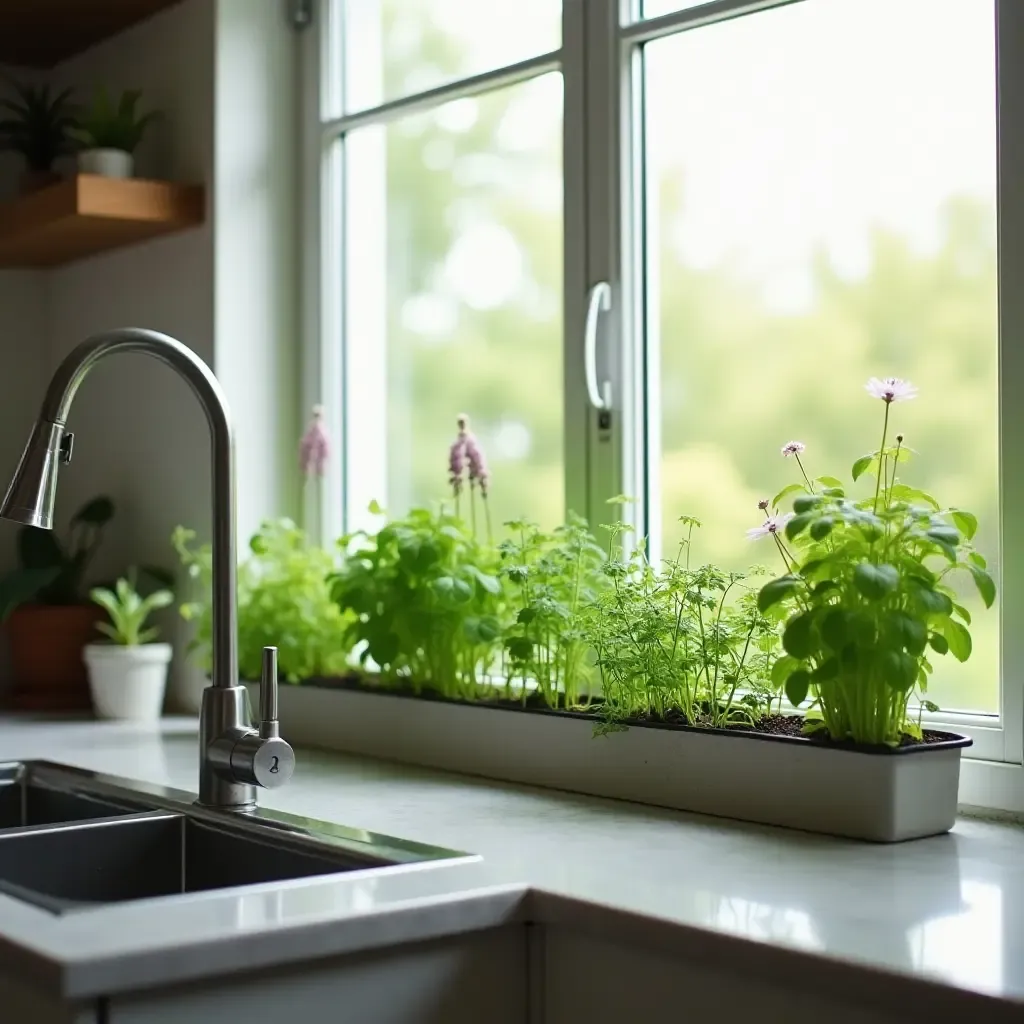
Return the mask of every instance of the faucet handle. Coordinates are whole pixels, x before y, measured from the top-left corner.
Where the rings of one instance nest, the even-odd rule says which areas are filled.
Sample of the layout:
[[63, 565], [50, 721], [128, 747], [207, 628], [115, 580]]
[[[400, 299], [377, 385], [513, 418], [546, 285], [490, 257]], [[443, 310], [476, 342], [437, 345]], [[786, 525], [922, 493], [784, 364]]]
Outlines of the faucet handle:
[[260, 720], [255, 731], [248, 732], [235, 743], [230, 758], [232, 772], [238, 781], [270, 789], [282, 787], [290, 780], [295, 768], [295, 754], [290, 744], [280, 737], [278, 714], [277, 647], [268, 646], [263, 649], [260, 694]]
[[278, 681], [277, 648], [273, 646], [265, 646], [262, 653], [262, 665], [260, 687], [260, 713], [258, 727], [261, 738], [279, 737], [278, 708]]

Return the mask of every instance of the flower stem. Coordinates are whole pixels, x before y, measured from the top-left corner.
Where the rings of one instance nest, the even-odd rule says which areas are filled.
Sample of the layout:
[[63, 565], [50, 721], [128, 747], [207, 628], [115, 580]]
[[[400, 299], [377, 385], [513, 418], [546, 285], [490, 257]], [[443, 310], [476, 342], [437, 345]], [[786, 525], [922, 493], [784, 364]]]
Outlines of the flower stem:
[[876, 478], [876, 491], [873, 504], [873, 513], [877, 515], [877, 507], [883, 472], [885, 445], [887, 437], [887, 431], [890, 407], [890, 403], [886, 402], [881, 445], [879, 453], [879, 463], [878, 472]]
[[813, 485], [802, 464], [799, 454], [800, 453], [794, 452], [794, 456], [806, 484], [810, 492], [813, 494], [815, 493]]

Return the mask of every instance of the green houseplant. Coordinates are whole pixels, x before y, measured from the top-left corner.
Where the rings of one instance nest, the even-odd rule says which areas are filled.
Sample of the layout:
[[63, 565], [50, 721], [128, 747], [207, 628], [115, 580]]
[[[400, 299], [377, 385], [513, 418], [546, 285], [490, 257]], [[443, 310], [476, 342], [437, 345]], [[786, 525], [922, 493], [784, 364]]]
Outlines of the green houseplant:
[[172, 604], [174, 595], [167, 589], [157, 590], [144, 597], [137, 591], [133, 573], [131, 578], [119, 578], [113, 588], [97, 587], [90, 591], [91, 600], [104, 611], [110, 620], [97, 623], [97, 628], [111, 642], [89, 644], [84, 649], [83, 656], [87, 667], [94, 710], [100, 717], [137, 721], [151, 721], [160, 717], [172, 651], [170, 644], [154, 642], [160, 633], [157, 629], [146, 625], [151, 613]]
[[55, 93], [47, 83], [39, 86], [8, 79], [9, 95], [0, 100], [0, 150], [17, 152], [23, 157], [26, 167], [22, 180], [22, 191], [29, 191], [49, 184], [60, 178], [53, 169], [54, 161], [73, 150], [69, 132], [75, 123], [70, 88]]
[[[866, 390], [885, 404], [880, 448], [857, 459], [850, 472], [854, 481], [870, 475], [876, 481], [865, 498], [851, 498], [839, 480], [829, 477], [810, 480], [800, 459], [804, 446], [792, 441], [782, 452], [795, 457], [803, 478], [776, 497], [774, 513], [763, 504], [766, 522], [754, 531], [772, 539], [787, 572], [764, 586], [759, 595], [759, 609], [782, 618], [785, 655], [776, 666], [775, 678], [797, 708], [811, 698], [804, 731], [825, 731], [831, 740], [890, 746], [922, 738], [921, 711], [932, 706], [926, 696], [933, 657], [951, 655], [962, 662], [971, 655], [970, 615], [950, 583], [955, 572], [972, 578], [986, 607], [992, 606], [997, 593], [983, 556], [972, 548], [978, 520], [967, 511], [945, 507], [931, 495], [901, 480], [901, 470], [912, 456], [901, 433], [892, 438], [891, 406], [916, 396], [916, 387], [897, 378], [871, 379]], [[792, 513], [778, 514], [778, 503], [796, 492]], [[909, 713], [914, 702], [918, 708], [916, 719]]]
[[78, 157], [78, 167], [83, 173], [115, 178], [131, 178], [134, 171], [134, 153], [148, 128], [161, 115], [154, 111], [143, 114], [138, 113], [141, 90], [126, 90], [115, 100], [105, 88], [96, 91], [91, 104], [81, 115], [76, 126], [71, 129], [70, 135], [81, 147]]
[[115, 511], [112, 499], [101, 495], [84, 504], [73, 516], [64, 540], [53, 532], [25, 526], [17, 534], [18, 567], [0, 579], [0, 616], [8, 636], [15, 687], [14, 699], [17, 706], [34, 709], [70, 709], [88, 707], [89, 699], [87, 679], [81, 651], [94, 636], [102, 611], [88, 600], [85, 578]]

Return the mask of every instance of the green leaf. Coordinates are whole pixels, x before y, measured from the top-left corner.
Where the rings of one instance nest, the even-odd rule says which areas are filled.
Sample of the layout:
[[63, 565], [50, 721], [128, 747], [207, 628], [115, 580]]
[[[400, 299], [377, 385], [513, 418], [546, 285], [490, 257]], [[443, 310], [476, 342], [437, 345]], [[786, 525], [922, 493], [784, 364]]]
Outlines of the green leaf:
[[382, 667], [387, 667], [394, 663], [400, 652], [400, 641], [398, 636], [388, 629], [384, 629], [371, 635], [368, 639], [368, 654], [376, 664]]
[[974, 538], [978, 528], [978, 521], [976, 516], [971, 513], [961, 510], [953, 509], [950, 513], [953, 520], [957, 528], [964, 536], [968, 541]]
[[787, 597], [802, 586], [802, 581], [799, 576], [787, 575], [771, 581], [763, 586], [758, 595], [757, 603], [759, 611], [764, 612]]
[[813, 513], [806, 512], [798, 515], [788, 521], [785, 528], [785, 532], [788, 539], [792, 540], [802, 532], [814, 518]]
[[799, 615], [788, 623], [783, 634], [783, 647], [788, 654], [797, 659], [805, 660], [814, 652], [815, 646], [813, 634], [814, 618], [812, 613], [806, 612]]
[[811, 524], [809, 532], [812, 538], [816, 541], [821, 541], [830, 534], [833, 528], [834, 521], [832, 517], [828, 516], [823, 516]]
[[850, 616], [849, 612], [839, 606], [829, 610], [824, 616], [821, 623], [821, 635], [831, 650], [840, 652], [849, 640], [849, 624]]
[[532, 607], [525, 607], [519, 610], [516, 621], [522, 624], [527, 624], [535, 619], [537, 615], [537, 610]]
[[840, 666], [839, 659], [833, 656], [822, 662], [811, 674], [812, 680], [816, 683], [828, 681], [838, 676]]
[[781, 502], [786, 498], [792, 494], [798, 493], [802, 494], [806, 492], [806, 487], [802, 484], [798, 484], [794, 483], [786, 486], [772, 499], [772, 506], [776, 508], [780, 506]]
[[862, 595], [871, 600], [878, 600], [895, 591], [899, 583], [899, 572], [894, 566], [884, 563], [878, 565], [865, 561], [860, 563], [855, 567], [853, 575], [854, 584]]
[[466, 567], [486, 592], [493, 595], [500, 593], [501, 587], [500, 582], [497, 577], [484, 572], [476, 566], [471, 565]]
[[926, 492], [902, 483], [896, 483], [889, 491], [890, 500], [906, 503], [910, 505], [921, 504], [928, 505], [937, 512], [940, 506], [936, 499]]
[[949, 619], [943, 625], [943, 634], [948, 642], [949, 650], [958, 661], [965, 662], [970, 656], [972, 652], [972, 638], [966, 627], [955, 620]]
[[534, 645], [532, 641], [526, 637], [511, 637], [507, 643], [507, 649], [512, 660], [521, 662], [527, 661], [532, 657]]
[[816, 480], [827, 488], [842, 489], [844, 485], [838, 478], [831, 476], [820, 476]]
[[473, 592], [471, 587], [464, 580], [448, 575], [436, 578], [431, 584], [431, 588], [441, 599], [450, 604], [457, 605], [466, 603], [472, 599]]
[[951, 611], [957, 615], [969, 626], [971, 625], [972, 617], [968, 609], [958, 604], [953, 604], [950, 600]]
[[929, 635], [928, 642], [932, 649], [941, 655], [945, 655], [949, 650], [949, 645], [945, 637], [937, 633], [933, 633]]
[[986, 607], [991, 609], [996, 597], [996, 591], [995, 584], [991, 576], [983, 569], [970, 562], [967, 566], [973, 578], [978, 591]]
[[987, 561], [978, 551], [971, 551], [967, 557], [969, 562], [982, 569], [987, 569]]
[[916, 659], [902, 651], [885, 650], [880, 654], [880, 661], [885, 681], [888, 686], [902, 693], [908, 692], [914, 685], [917, 679], [918, 668]]
[[791, 656], [785, 655], [776, 660], [772, 668], [771, 675], [771, 681], [774, 688], [778, 690], [782, 688], [789, 676], [801, 666], [801, 662]]
[[951, 526], [937, 525], [928, 529], [925, 534], [928, 538], [938, 543], [955, 549], [961, 539], [958, 530]]
[[925, 625], [915, 617], [902, 610], [895, 610], [888, 617], [888, 621], [900, 644], [910, 654], [916, 657], [921, 655], [926, 647], [928, 635]]
[[793, 503], [794, 512], [799, 516], [813, 510], [816, 506], [820, 504], [820, 499], [815, 495], [805, 495], [795, 499]]
[[384, 515], [385, 511], [376, 499], [372, 499], [368, 506], [368, 511], [373, 515]]
[[855, 482], [870, 467], [875, 460], [874, 455], [866, 455], [857, 459], [852, 466], [851, 473], [852, 478]]
[[930, 584], [913, 577], [908, 583], [908, 589], [913, 599], [917, 601], [927, 612], [944, 615], [950, 615], [955, 607], [948, 595], [933, 589]]
[[935, 713], [941, 711], [940, 706], [929, 700], [924, 700], [920, 703], [926, 712]]
[[814, 586], [812, 590], [812, 597], [817, 598], [821, 597], [822, 595], [839, 588], [839, 584], [835, 580], [827, 579], [821, 581]]
[[806, 670], [799, 669], [788, 676], [785, 686], [787, 698], [793, 707], [799, 707], [807, 697], [810, 684], [810, 676]]

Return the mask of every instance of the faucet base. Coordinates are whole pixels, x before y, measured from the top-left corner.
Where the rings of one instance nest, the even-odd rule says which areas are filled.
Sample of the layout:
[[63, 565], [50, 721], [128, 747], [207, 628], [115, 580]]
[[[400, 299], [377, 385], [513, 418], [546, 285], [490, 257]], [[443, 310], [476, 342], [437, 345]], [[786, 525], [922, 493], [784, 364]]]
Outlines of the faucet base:
[[203, 693], [199, 731], [200, 755], [199, 804], [218, 809], [244, 811], [252, 809], [256, 803], [256, 789], [254, 785], [236, 780], [231, 772], [230, 756], [238, 735], [252, 731], [252, 720], [248, 692], [245, 686], [238, 685], [230, 687], [208, 686]]

